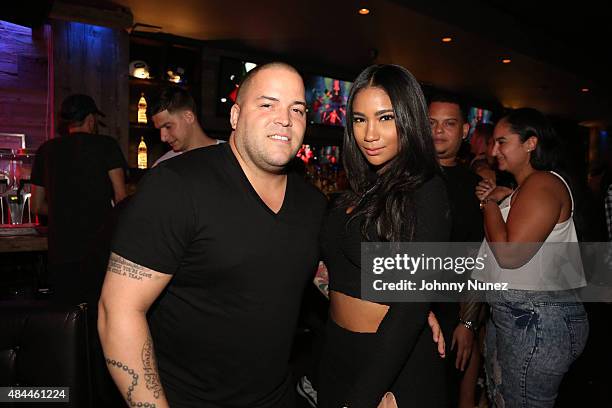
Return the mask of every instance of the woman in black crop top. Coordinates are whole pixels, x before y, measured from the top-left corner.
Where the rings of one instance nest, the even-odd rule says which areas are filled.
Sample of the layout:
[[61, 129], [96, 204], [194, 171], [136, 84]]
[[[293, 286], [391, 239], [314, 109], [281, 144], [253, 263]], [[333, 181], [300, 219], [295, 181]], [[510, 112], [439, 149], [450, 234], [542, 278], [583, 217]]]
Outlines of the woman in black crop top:
[[351, 189], [341, 196], [326, 217], [321, 235], [322, 254], [330, 276], [330, 315], [326, 331], [326, 340], [320, 365], [318, 403], [322, 408], [360, 407], [375, 408], [387, 392], [392, 392], [399, 407], [445, 407], [444, 367], [432, 344], [427, 322], [430, 303], [399, 303], [379, 304], [360, 299], [360, 246], [362, 241], [448, 241], [450, 232], [449, 208], [445, 188], [440, 176], [427, 113], [427, 106], [418, 82], [406, 69], [395, 65], [370, 66], [358, 76], [349, 95], [344, 143], [344, 164]]

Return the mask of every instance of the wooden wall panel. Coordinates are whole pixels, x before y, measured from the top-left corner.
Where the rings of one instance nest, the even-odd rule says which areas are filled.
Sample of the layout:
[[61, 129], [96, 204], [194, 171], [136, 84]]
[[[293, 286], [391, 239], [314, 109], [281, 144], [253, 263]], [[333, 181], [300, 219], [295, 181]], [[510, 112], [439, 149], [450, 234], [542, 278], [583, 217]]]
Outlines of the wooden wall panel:
[[52, 20], [55, 94], [54, 94], [56, 114], [64, 97], [74, 93], [83, 93], [92, 96], [99, 108], [107, 116], [101, 120], [108, 126], [100, 128], [100, 133], [108, 134], [116, 139], [127, 157], [129, 119], [128, 114], [128, 73], [129, 41], [128, 34], [123, 30], [60, 20]]
[[19, 133], [26, 133], [26, 147], [35, 149], [52, 134], [51, 126], [48, 114], [51, 102], [48, 96], [48, 64], [46, 35], [49, 29], [43, 28], [35, 30], [0, 20], [0, 132]]

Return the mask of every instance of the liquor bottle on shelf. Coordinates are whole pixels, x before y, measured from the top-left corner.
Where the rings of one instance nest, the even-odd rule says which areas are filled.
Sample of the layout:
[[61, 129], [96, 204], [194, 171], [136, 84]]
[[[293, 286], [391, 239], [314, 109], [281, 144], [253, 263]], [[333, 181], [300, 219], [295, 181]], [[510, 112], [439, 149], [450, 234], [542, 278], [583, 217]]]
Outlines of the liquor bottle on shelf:
[[145, 142], [143, 136], [141, 136], [141, 140], [138, 146], [137, 163], [138, 168], [141, 169], [146, 169], [147, 167], [147, 147]]
[[146, 124], [147, 122], [147, 117], [146, 113], [147, 107], [147, 103], [143, 93], [141, 93], [141, 96], [138, 103], [138, 123], [141, 124]]

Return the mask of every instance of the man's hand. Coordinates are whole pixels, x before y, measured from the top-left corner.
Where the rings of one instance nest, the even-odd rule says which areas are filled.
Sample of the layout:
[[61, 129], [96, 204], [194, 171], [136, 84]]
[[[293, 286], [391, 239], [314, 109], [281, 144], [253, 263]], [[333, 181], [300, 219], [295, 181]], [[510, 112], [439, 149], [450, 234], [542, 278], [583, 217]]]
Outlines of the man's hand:
[[462, 371], [464, 371], [469, 360], [471, 355], [474, 337], [473, 331], [469, 329], [462, 324], [458, 324], [454, 331], [452, 340], [451, 349], [453, 351], [456, 344], [457, 346], [456, 368]]
[[430, 311], [428, 317], [428, 323], [432, 331], [433, 339], [434, 342], [437, 343], [438, 348], [438, 352], [441, 358], [445, 358], [445, 342], [443, 334], [439, 323], [434, 313]]

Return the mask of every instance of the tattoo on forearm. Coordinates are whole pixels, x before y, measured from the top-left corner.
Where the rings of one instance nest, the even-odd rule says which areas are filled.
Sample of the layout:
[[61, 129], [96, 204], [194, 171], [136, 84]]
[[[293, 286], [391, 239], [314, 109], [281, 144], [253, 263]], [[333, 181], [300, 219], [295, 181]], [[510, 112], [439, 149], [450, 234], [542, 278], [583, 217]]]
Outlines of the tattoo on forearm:
[[146, 272], [146, 268], [128, 260], [114, 253], [112, 253], [109, 260], [108, 269], [110, 272], [133, 279], [138, 280], [148, 279], [152, 279], [152, 273]]
[[142, 353], [142, 359], [144, 370], [145, 386], [146, 384], [147, 389], [153, 391], [155, 399], [158, 399], [163, 392], [163, 389], [159, 378], [157, 364], [153, 347], [153, 343], [151, 338], [149, 335], [143, 346]]
[[113, 360], [106, 358], [106, 361], [109, 366], [112, 366], [122, 370], [132, 377], [132, 383], [128, 387], [126, 395], [126, 400], [132, 408], [133, 407], [156, 408], [156, 404], [148, 402], [138, 402], [134, 401], [132, 397], [132, 393], [138, 384], [139, 375], [132, 369], [127, 366], [119, 361]]

